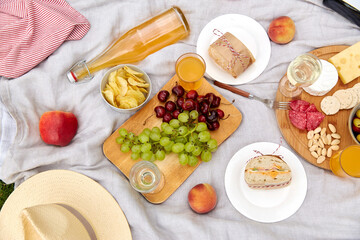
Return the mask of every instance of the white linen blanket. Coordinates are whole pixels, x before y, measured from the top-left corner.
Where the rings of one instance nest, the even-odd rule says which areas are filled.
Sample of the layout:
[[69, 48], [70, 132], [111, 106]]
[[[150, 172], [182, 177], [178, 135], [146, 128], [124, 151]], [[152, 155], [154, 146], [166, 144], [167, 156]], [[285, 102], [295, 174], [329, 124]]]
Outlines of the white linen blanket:
[[[295, 21], [296, 31], [294, 40], [286, 45], [271, 44], [272, 51], [270, 61], [264, 72], [254, 80], [238, 87], [261, 97], [274, 98], [279, 82], [291, 60], [298, 55], [326, 45], [352, 45], [360, 40], [360, 28], [324, 6], [320, 0], [256, 0], [223, 1], [217, 0], [178, 1], [152, 0], [135, 1], [127, 0], [68, 0], [69, 4], [89, 20], [92, 28], [82, 40], [66, 42], [44, 61], [23, 76], [12, 80], [0, 79], [0, 98], [3, 108], [1, 115], [1, 164], [0, 178], [8, 183], [15, 182], [17, 186], [23, 181], [36, 173], [50, 169], [69, 169], [85, 174], [103, 185], [116, 199], [127, 217], [134, 239], [360, 239], [360, 181], [356, 179], [342, 179], [307, 162], [299, 156], [308, 177], [308, 189], [306, 198], [300, 209], [292, 216], [280, 222], [269, 224], [260, 223], [250, 220], [238, 212], [231, 204], [226, 195], [224, 184], [225, 170], [230, 159], [239, 149], [251, 143], [262, 141], [280, 143], [281, 134], [278, 128], [274, 112], [261, 103], [243, 98], [223, 89], [216, 88], [228, 100], [236, 99], [234, 105], [243, 113], [243, 120], [240, 126], [219, 148], [210, 162], [201, 164], [198, 168], [165, 203], [153, 205], [132, 189], [124, 175], [106, 159], [102, 151], [102, 144], [108, 136], [133, 114], [119, 114], [104, 105], [99, 93], [99, 82], [105, 70], [99, 71], [91, 82], [79, 85], [71, 85], [66, 78], [66, 71], [77, 61], [94, 57], [116, 38], [141, 22], [174, 5], [180, 6], [190, 23], [191, 33], [187, 39], [154, 53], [138, 64], [143, 69], [149, 74], [153, 84], [153, 96], [175, 74], [174, 63], [182, 53], [196, 51], [196, 41], [201, 30], [209, 21], [218, 16], [230, 13], [246, 15], [256, 20], [267, 30], [272, 19], [285, 15], [289, 16]], [[46, 146], [40, 138], [38, 124], [40, 116], [45, 112], [52, 110], [72, 111], [78, 118], [79, 129], [71, 144], [65, 147]], [[210, 214], [200, 215], [193, 213], [187, 203], [187, 192], [197, 183], [209, 183], [216, 189], [218, 196], [217, 206]], [[291, 149], [286, 143], [282, 143], [284, 147]]]

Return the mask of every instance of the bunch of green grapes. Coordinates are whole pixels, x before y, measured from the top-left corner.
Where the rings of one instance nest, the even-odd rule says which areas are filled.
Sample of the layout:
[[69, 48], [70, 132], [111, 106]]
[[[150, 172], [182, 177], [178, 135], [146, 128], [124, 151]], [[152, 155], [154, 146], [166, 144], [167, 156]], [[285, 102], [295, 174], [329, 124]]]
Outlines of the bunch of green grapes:
[[198, 155], [204, 163], [210, 161], [212, 157], [212, 152], [216, 151], [218, 145], [216, 140], [211, 138], [210, 132], [208, 130], [206, 123], [197, 121], [198, 115], [198, 111], [194, 110], [190, 112], [186, 111], [179, 114], [178, 119], [172, 119], [169, 123], [163, 122], [160, 127], [153, 127], [152, 129], [146, 128], [137, 136], [123, 128], [119, 129], [120, 136], [116, 138], [116, 142], [121, 145], [120, 150], [125, 153], [131, 151], [131, 157], [134, 161], [140, 158], [148, 161], [163, 160], [167, 154], [172, 153], [172, 152], [178, 154], [180, 164], [184, 165], [195, 166], [198, 162]]

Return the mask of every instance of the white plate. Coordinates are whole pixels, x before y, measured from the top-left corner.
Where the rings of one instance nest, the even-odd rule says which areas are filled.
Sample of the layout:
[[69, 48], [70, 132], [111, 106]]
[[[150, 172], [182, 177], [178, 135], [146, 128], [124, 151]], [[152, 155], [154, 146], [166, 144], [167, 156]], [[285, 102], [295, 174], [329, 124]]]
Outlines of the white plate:
[[[285, 148], [274, 143], [264, 142], [257, 142], [249, 145], [239, 150], [232, 158], [228, 164], [225, 175], [225, 187], [227, 195], [231, 203], [240, 213], [249, 218], [256, 221], [269, 223], [283, 220], [294, 214], [301, 206], [305, 198], [307, 190], [307, 181], [306, 174], [302, 165], [297, 157], [292, 152]], [[286, 187], [278, 189], [264, 190], [257, 190], [249, 188], [244, 179], [244, 171], [248, 160], [256, 156], [261, 156], [254, 151], [258, 151], [265, 155], [281, 155], [292, 171], [292, 182]], [[277, 148], [278, 150], [274, 153]]]
[[[270, 41], [266, 32], [262, 26], [258, 22], [251, 18], [243, 15], [235, 14], [226, 14], [218, 17], [209, 22], [203, 29], [198, 37], [197, 46], [197, 53], [203, 57], [206, 63], [206, 75], [211, 78], [220, 82], [232, 85], [237, 85], [246, 83], [255, 79], [264, 71], [270, 59], [271, 49]], [[256, 60], [253, 64], [235, 79], [228, 73], [215, 63], [214, 59], [211, 59], [208, 53], [208, 47], [220, 37], [213, 33], [214, 28], [223, 33], [229, 32], [243, 42], [252, 53]]]

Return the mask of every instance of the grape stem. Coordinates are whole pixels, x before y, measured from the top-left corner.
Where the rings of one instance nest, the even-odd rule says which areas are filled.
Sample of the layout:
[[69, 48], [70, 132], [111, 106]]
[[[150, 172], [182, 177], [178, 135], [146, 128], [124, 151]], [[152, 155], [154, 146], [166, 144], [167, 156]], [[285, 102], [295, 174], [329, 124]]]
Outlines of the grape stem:
[[233, 99], [231, 103], [222, 103], [222, 102], [219, 104], [226, 105], [233, 105], [235, 103], [235, 99]]

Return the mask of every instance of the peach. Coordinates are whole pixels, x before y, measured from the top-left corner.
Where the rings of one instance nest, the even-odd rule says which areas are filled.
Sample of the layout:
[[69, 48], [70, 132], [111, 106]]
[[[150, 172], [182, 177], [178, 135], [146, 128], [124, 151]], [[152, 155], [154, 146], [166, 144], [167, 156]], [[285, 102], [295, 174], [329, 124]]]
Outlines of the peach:
[[270, 24], [268, 30], [268, 35], [271, 40], [276, 43], [280, 44], [284, 44], [288, 43], [294, 38], [295, 32], [295, 25], [293, 21], [290, 17], [286, 16], [282, 16], [273, 20]]
[[73, 113], [69, 112], [57, 111], [51, 111], [49, 112], [45, 112], [41, 117], [39, 123], [39, 127], [40, 135], [43, 141], [48, 144], [60, 146], [65, 146], [69, 144], [75, 135], [77, 131], [78, 126], [78, 122], [76, 117]]
[[191, 208], [194, 211], [201, 214], [209, 212], [215, 208], [217, 201], [217, 196], [216, 192], [213, 187], [209, 184], [205, 183], [201, 183], [193, 187], [189, 192], [188, 197], [188, 201]]

